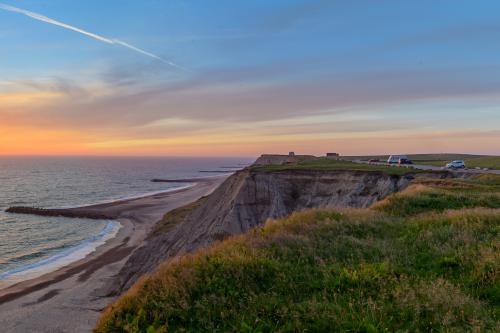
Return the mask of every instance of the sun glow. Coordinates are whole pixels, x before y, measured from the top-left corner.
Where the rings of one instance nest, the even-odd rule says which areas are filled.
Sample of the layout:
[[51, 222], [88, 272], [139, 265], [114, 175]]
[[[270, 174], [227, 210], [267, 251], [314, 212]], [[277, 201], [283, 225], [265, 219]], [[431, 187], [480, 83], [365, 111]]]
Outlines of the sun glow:
[[0, 94], [0, 114], [3, 109], [11, 108], [26, 107], [30, 108], [37, 105], [39, 106], [54, 102], [62, 98], [63, 98], [63, 94], [56, 92], [12, 92], [10, 93], [6, 93]]

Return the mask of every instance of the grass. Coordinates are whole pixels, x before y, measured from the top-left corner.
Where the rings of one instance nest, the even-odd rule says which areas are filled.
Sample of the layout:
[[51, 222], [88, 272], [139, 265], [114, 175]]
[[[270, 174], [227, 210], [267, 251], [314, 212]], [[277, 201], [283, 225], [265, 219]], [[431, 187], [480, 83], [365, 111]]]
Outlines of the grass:
[[[449, 161], [453, 160], [469, 158], [482, 157], [483, 155], [458, 154], [457, 154], [442, 153], [444, 154], [406, 154], [410, 159], [420, 161], [432, 161], [449, 160]], [[386, 162], [390, 155], [366, 155], [364, 156], [347, 156], [342, 158], [350, 160], [358, 160], [379, 159]]]
[[[457, 154], [416, 154], [407, 156], [416, 164], [439, 166], [444, 166], [448, 163], [454, 160], [464, 160], [468, 168], [484, 168], [500, 170], [500, 156], [487, 156], [479, 155]], [[378, 156], [356, 156], [344, 157], [348, 160], [354, 160], [358, 159], [362, 160], [366, 160], [374, 158], [384, 161], [388, 160], [389, 155], [382, 155]]]
[[207, 197], [205, 196], [196, 201], [192, 203], [172, 210], [165, 214], [162, 219], [155, 226], [152, 231], [152, 235], [158, 234], [165, 233], [169, 231], [176, 225], [183, 221], [185, 219], [189, 212], [203, 204], [206, 201]]
[[271, 222], [242, 236], [231, 238], [202, 251], [167, 262], [153, 275], [145, 278], [103, 313], [95, 332], [394, 332], [500, 332], [500, 176], [485, 175], [469, 180], [423, 180], [403, 193], [393, 195], [371, 209], [329, 210], [312, 210], [296, 213], [287, 218]]
[[417, 170], [412, 168], [400, 167], [396, 166], [376, 165], [362, 164], [356, 163], [346, 160], [339, 160], [324, 158], [317, 158], [312, 160], [308, 160], [294, 164], [280, 165], [276, 165], [256, 166], [252, 167], [252, 171], [270, 172], [277, 171], [300, 170], [338, 171], [350, 170], [359, 171], [382, 172], [391, 175], [403, 175], [424, 172], [421, 170]]
[[477, 167], [484, 168], [496, 169], [499, 170], [500, 168], [500, 156], [488, 156], [490, 157], [485, 157], [466, 159], [466, 162], [469, 167], [473, 168]]
[[[484, 169], [484, 168], [500, 170], [500, 156], [485, 156], [483, 157], [469, 157], [463, 158], [467, 167], [470, 168], [480, 168]], [[452, 160], [415, 160], [414, 162], [418, 164], [424, 164], [438, 166], [443, 166]]]
[[392, 196], [374, 206], [374, 208], [393, 216], [409, 216], [427, 212], [442, 212], [449, 209], [455, 209], [481, 207], [500, 209], [500, 192], [486, 190], [479, 190], [472, 188], [462, 188], [457, 190], [453, 188], [441, 189], [433, 187], [417, 193], [408, 194], [403, 192]]

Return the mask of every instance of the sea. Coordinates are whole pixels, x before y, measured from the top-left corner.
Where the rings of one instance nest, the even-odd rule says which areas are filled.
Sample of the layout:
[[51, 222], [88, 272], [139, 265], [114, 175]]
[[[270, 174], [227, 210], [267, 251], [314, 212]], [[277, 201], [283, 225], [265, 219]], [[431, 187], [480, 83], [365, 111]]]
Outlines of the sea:
[[117, 234], [121, 226], [117, 221], [56, 217], [45, 217], [4, 213], [9, 206], [25, 206], [47, 208], [60, 208], [75, 207], [139, 197], [174, 190], [191, 185], [184, 183], [162, 183], [150, 182], [155, 178], [177, 179], [216, 176], [236, 170], [249, 164], [254, 160], [250, 158], [142, 157], [0, 157], [0, 289], [4, 288], [21, 281], [39, 276], [81, 259], [93, 252], [98, 247]]

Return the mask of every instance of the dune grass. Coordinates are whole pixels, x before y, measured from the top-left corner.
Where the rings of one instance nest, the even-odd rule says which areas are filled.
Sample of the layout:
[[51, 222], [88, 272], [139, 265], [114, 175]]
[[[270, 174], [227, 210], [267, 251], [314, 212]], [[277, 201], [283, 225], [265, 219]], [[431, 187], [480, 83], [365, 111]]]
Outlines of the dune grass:
[[208, 197], [204, 196], [196, 201], [187, 205], [174, 209], [165, 214], [161, 220], [155, 225], [151, 233], [155, 235], [167, 232], [173, 229], [173, 227], [183, 221], [189, 213], [192, 210], [202, 205], [206, 201]]
[[231, 238], [202, 251], [165, 263], [155, 274], [140, 281], [124, 296], [106, 310], [99, 321], [96, 332], [409, 332], [500, 332], [500, 203], [498, 199], [500, 177], [481, 177], [471, 180], [425, 180], [402, 193], [393, 195], [371, 209], [329, 210], [312, 210], [296, 213], [287, 218], [271, 222], [242, 236]]
[[479, 207], [494, 208], [500, 209], [500, 194], [497, 192], [484, 191], [486, 192], [478, 192], [472, 189], [468, 191], [452, 189], [441, 189], [431, 188], [427, 190], [417, 193], [408, 194], [404, 193], [398, 194], [390, 197], [381, 203], [377, 204], [374, 208], [394, 216], [408, 216], [433, 211], [441, 212], [448, 209], [455, 209]]
[[442, 179], [438, 180], [434, 179], [422, 179], [415, 182], [410, 188], [403, 192], [397, 193], [374, 205], [372, 208], [386, 213], [392, 216], [397, 216], [404, 217], [427, 212], [442, 212], [446, 210], [479, 207], [500, 209], [500, 175], [485, 175], [477, 175], [471, 179]]

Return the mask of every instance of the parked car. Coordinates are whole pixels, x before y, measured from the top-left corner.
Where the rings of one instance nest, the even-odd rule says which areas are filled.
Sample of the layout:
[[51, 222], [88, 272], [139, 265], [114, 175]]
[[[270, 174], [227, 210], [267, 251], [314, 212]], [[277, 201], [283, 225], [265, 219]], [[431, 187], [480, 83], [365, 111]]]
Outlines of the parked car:
[[465, 162], [462, 160], [456, 160], [451, 162], [447, 164], [446, 163], [446, 168], [449, 169], [464, 169], [465, 167]]
[[399, 158], [398, 164], [401, 165], [412, 165], [413, 163], [410, 159], [406, 158], [401, 158], [400, 160]]
[[405, 155], [392, 155], [388, 158], [387, 163], [390, 164], [398, 164], [400, 159], [407, 159], [409, 158]]
[[381, 161], [378, 159], [369, 159], [368, 162], [369, 164], [373, 164], [378, 163]]

